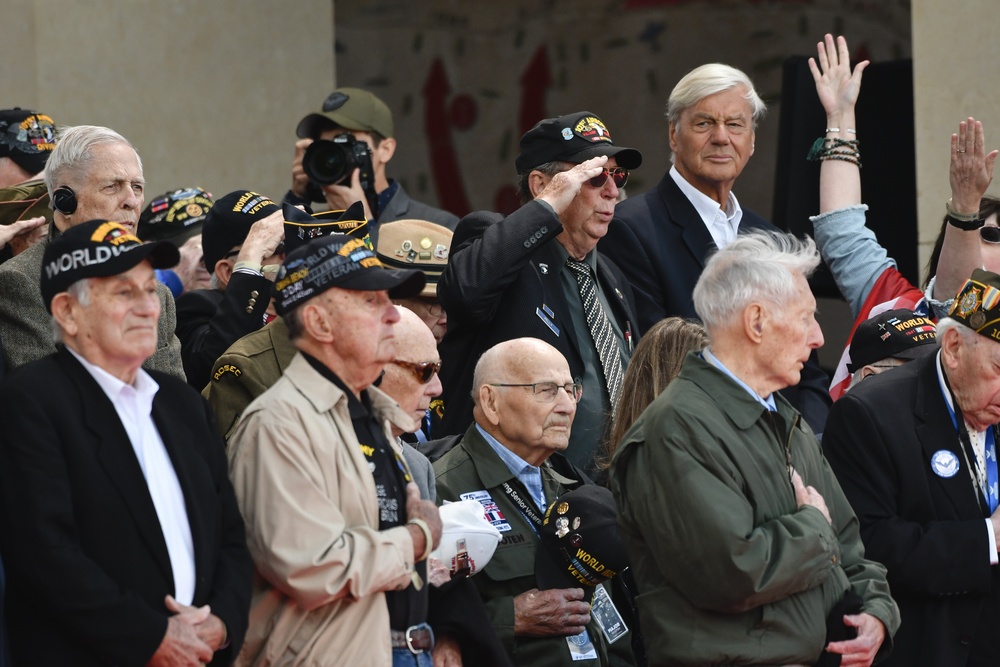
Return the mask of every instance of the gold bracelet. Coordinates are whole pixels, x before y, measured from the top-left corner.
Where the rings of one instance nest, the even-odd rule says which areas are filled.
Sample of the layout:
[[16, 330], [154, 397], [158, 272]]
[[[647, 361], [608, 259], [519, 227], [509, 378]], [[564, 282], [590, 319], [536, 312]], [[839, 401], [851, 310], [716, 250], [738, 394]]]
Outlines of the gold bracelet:
[[412, 518], [407, 521], [407, 525], [414, 525], [421, 529], [425, 538], [425, 548], [423, 554], [415, 560], [418, 562], [423, 561], [427, 559], [433, 550], [433, 539], [431, 531], [427, 523], [423, 519], [417, 518]]

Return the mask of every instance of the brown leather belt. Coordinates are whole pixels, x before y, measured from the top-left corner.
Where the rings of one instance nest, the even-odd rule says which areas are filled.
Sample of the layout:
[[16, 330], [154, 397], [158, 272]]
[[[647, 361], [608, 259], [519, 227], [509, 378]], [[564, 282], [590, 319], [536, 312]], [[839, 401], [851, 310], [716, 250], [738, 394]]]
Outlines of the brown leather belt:
[[406, 631], [391, 630], [391, 638], [392, 648], [405, 648], [415, 655], [433, 649], [435, 641], [433, 631], [429, 625], [425, 623], [409, 627]]

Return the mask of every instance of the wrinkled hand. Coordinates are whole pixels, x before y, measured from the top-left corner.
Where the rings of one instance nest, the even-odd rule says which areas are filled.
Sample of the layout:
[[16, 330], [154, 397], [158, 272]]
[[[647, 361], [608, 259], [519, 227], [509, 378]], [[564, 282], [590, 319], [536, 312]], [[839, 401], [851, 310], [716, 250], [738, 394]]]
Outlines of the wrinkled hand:
[[795, 493], [797, 504], [799, 508], [807, 505], [814, 507], [820, 511], [831, 526], [832, 520], [824, 499], [820, 493], [812, 486], [806, 486], [797, 471], [793, 470], [792, 477], [792, 482]]
[[[438, 508], [433, 502], [421, 499], [419, 488], [415, 483], [409, 482], [406, 488], [406, 512], [407, 520], [417, 518], [426, 522], [431, 532], [433, 539], [432, 549], [437, 548], [441, 540], [442, 525]], [[419, 549], [415, 541], [414, 545], [415, 557], [422, 555], [424, 549]], [[423, 543], [423, 531], [415, 525], [412, 530], [421, 535], [420, 542]]]
[[23, 219], [8, 225], [0, 225], [0, 250], [10, 243], [15, 254], [20, 252], [42, 239], [47, 231], [45, 216]]
[[219, 650], [226, 641], [228, 636], [225, 624], [218, 616], [212, 614], [209, 606], [195, 607], [184, 605], [176, 601], [172, 596], [168, 595], [165, 600], [166, 608], [175, 614], [175, 618], [191, 624], [197, 636], [210, 647], [213, 652]]
[[447, 634], [436, 638], [435, 645], [432, 653], [433, 667], [462, 667], [462, 660], [460, 646], [457, 640]]
[[211, 287], [211, 277], [204, 265], [203, 259], [204, 255], [201, 234], [189, 238], [179, 249], [180, 260], [173, 270], [182, 283], [184, 293], [196, 289], [206, 289]]
[[981, 199], [992, 181], [994, 164], [998, 154], [997, 149], [986, 154], [985, 143], [985, 133], [981, 122], [969, 117], [967, 121], [960, 122], [958, 133], [951, 136], [951, 156], [949, 174], [952, 196], [952, 206], [957, 213], [978, 213]]
[[869, 614], [863, 613], [856, 615], [844, 615], [844, 625], [857, 628], [858, 634], [856, 638], [839, 642], [831, 642], [827, 646], [825, 651], [842, 655], [841, 667], [870, 667], [885, 637], [885, 629], [881, 621]]
[[845, 38], [841, 36], [837, 38], [835, 48], [833, 36], [827, 33], [824, 42], [817, 43], [818, 60], [810, 58], [808, 63], [815, 82], [818, 96], [829, 118], [845, 111], [853, 111], [861, 87], [862, 73], [870, 61], [863, 61], [857, 64], [852, 72], [850, 68], [848, 47]]
[[561, 215], [571, 204], [579, 192], [584, 182], [600, 174], [608, 160], [607, 156], [599, 156], [587, 160], [566, 171], [555, 174], [536, 198], [547, 202], [554, 210], [557, 216]]
[[304, 155], [307, 148], [313, 143], [313, 139], [305, 138], [297, 141], [295, 145], [295, 151], [292, 166], [292, 185], [291, 189], [294, 194], [301, 199], [308, 199], [307, 188], [309, 183], [309, 179], [305, 172], [302, 164]]
[[237, 261], [246, 261], [254, 263], [260, 263], [274, 254], [277, 247], [284, 239], [284, 216], [282, 211], [278, 210], [264, 218], [253, 223], [237, 257]]
[[515, 636], [574, 636], [580, 634], [590, 621], [590, 604], [584, 601], [584, 589], [574, 588], [572, 589], [555, 589], [543, 591], [533, 589], [514, 597]]
[[336, 184], [326, 185], [322, 187], [327, 203], [331, 210], [345, 210], [355, 202], [359, 201], [363, 203], [365, 218], [372, 221], [373, 217], [366, 195], [360, 181], [360, 168], [355, 168], [351, 176], [351, 182], [349, 186], [342, 184]]
[[449, 568], [439, 558], [429, 557], [427, 560], [427, 579], [434, 587], [439, 587], [451, 581], [451, 573]]
[[[210, 646], [198, 637], [193, 623], [197, 615], [178, 614], [169, 618], [167, 631], [159, 647], [148, 662], [146, 667], [200, 667], [212, 660], [214, 652]], [[207, 606], [201, 609], [208, 610]]]

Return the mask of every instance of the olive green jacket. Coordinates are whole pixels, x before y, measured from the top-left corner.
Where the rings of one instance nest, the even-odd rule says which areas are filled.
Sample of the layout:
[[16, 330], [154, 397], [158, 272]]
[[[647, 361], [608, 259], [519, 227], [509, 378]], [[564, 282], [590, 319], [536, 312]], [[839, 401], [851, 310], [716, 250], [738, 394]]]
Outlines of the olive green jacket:
[[[571, 659], [566, 636], [528, 637], [514, 635], [514, 596], [538, 587], [533, 573], [538, 538], [532, 525], [505, 493], [502, 484], [507, 481], [523, 497], [531, 496], [482, 437], [473, 423], [455, 447], [435, 462], [438, 503], [461, 500], [462, 494], [486, 490], [496, 504], [510, 530], [502, 529], [502, 540], [487, 567], [473, 577], [491, 618], [492, 624], [514, 664], [520, 667], [631, 665], [630, 635], [623, 636], [612, 645], [611, 656], [596, 621], [592, 619], [587, 629], [599, 659], [575, 661]], [[547, 461], [541, 465], [545, 500], [550, 503], [564, 493], [578, 486], [582, 482], [559, 474]]]
[[[638, 604], [650, 665], [766, 665], [815, 664], [826, 643], [826, 617], [849, 588], [864, 600], [863, 610], [881, 620], [888, 632], [881, 651], [887, 651], [900, 622], [898, 608], [890, 596], [883, 566], [865, 559], [857, 521], [810, 428], [781, 396], [776, 395], [777, 413], [771, 413], [738, 384], [694, 352], [687, 357], [679, 376], [646, 410], [625, 437], [612, 462], [610, 478], [639, 591]], [[813, 506], [798, 507], [790, 479], [789, 464], [824, 497], [833, 525]]]

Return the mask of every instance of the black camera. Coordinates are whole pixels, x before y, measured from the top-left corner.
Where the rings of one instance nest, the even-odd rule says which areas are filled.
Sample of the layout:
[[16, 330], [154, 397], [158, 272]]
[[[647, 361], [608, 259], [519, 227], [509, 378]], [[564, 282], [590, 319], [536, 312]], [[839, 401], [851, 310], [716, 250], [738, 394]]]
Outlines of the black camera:
[[[316, 140], [307, 148], [302, 161], [303, 168], [312, 183], [318, 186], [345, 183], [349, 185], [354, 168], [360, 169], [359, 175], [362, 187], [366, 192], [374, 187], [374, 177], [370, 150], [367, 143], [356, 139], [353, 135], [344, 133], [331, 140]], [[320, 196], [316, 201], [324, 201], [321, 191]]]

